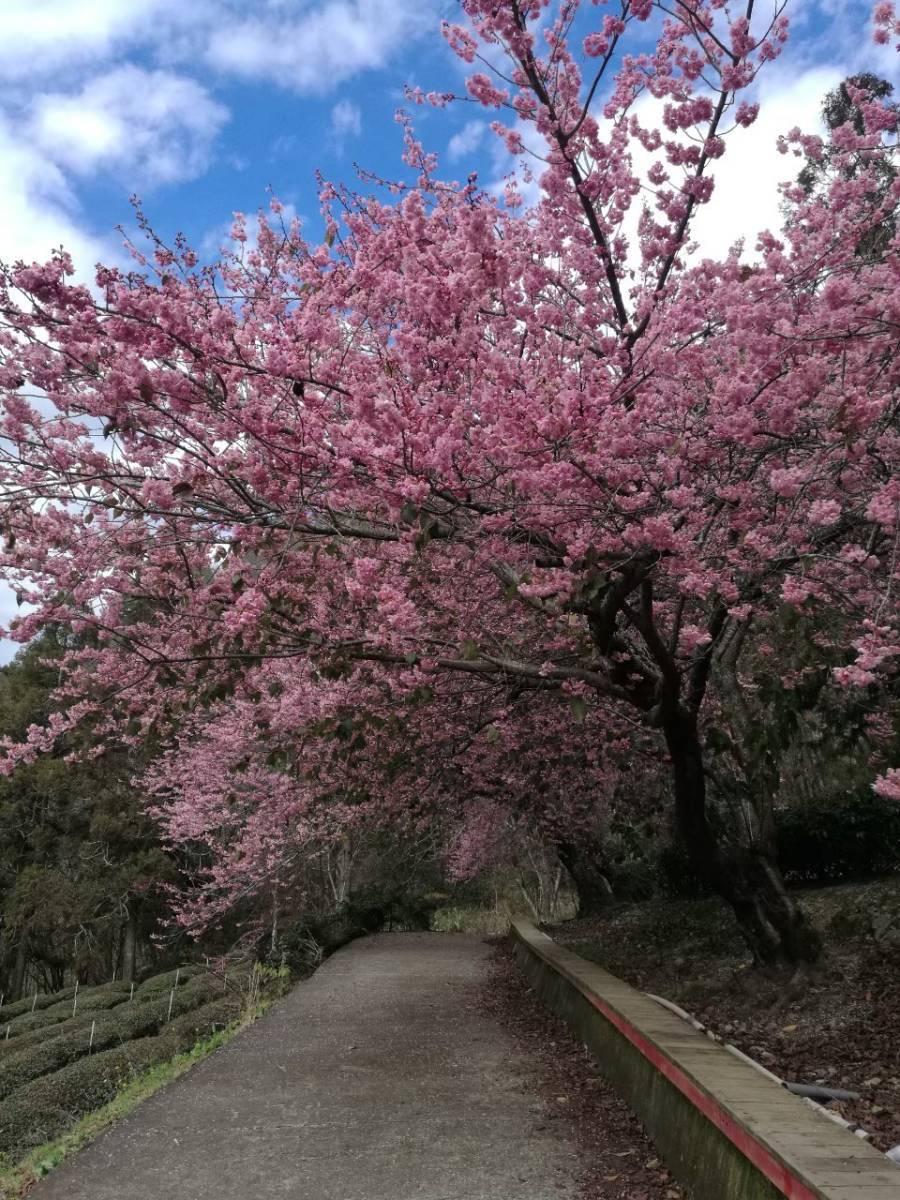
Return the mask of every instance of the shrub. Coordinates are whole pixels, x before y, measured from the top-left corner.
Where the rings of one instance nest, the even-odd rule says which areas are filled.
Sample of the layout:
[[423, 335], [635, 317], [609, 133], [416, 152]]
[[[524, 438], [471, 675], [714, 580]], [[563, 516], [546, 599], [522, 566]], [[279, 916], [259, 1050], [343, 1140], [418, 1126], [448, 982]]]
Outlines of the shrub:
[[386, 910], [366, 896], [365, 902], [355, 900], [351, 903], [346, 903], [331, 913], [285, 926], [279, 941], [279, 949], [286, 963], [295, 974], [303, 976], [310, 974], [322, 959], [355, 939], [380, 930], [386, 921]]
[[617, 900], [640, 901], [649, 899], [658, 893], [660, 885], [659, 873], [652, 860], [631, 859], [623, 861], [611, 863], [608, 869], [608, 876], [612, 892], [612, 897]]
[[687, 853], [679, 842], [672, 841], [659, 852], [656, 863], [656, 868], [663, 892], [667, 895], [684, 898], [694, 898], [708, 893], [708, 889], [693, 866]]
[[44, 1041], [60, 1036], [69, 1026], [81, 1021], [82, 1017], [75, 1017], [63, 1022], [59, 1022], [21, 1034], [15, 1037], [5, 1038], [5, 1030], [0, 1031], [4, 1035], [0, 1040], [0, 1061], [25, 1049], [39, 1044]]
[[[10, 1041], [71, 1019], [75, 991], [74, 986], [55, 993], [39, 994], [32, 1011], [33, 997], [4, 1006], [0, 1011], [0, 1033], [5, 1036], [5, 1025], [10, 1025]], [[76, 1015], [91, 1012], [95, 1013], [116, 1008], [130, 998], [131, 986], [121, 980], [78, 990]], [[180, 985], [207, 970], [197, 964], [155, 975], [134, 988], [134, 1000], [144, 1000], [169, 992], [178, 975]], [[0, 1036], [0, 1055], [4, 1054], [9, 1046]]]
[[[819, 802], [782, 808], [776, 812], [777, 849], [779, 862], [786, 881], [791, 884], [827, 884], [843, 881], [864, 880], [900, 872], [900, 808], [895, 801], [867, 792], [858, 792]], [[681, 847], [673, 843], [660, 853], [657, 860], [659, 876], [665, 892], [673, 896], [689, 897], [702, 895], [707, 890]]]
[[158, 1035], [150, 1039], [142, 1039], [152, 1042], [153, 1062], [165, 1061], [189, 1049], [199, 1041], [237, 1020], [241, 1016], [242, 1006], [239, 996], [230, 996], [213, 1000], [173, 1020], [162, 1028]]
[[[9, 1023], [11, 1041], [35, 1031], [46, 1029], [57, 1025], [66, 1019], [66, 1015], [71, 1016], [72, 1012], [72, 1005], [71, 1000], [57, 1010], [55, 1008], [23, 1015]], [[3, 1034], [5, 1039], [6, 1030], [4, 1029]]]
[[[72, 1015], [72, 1008], [75, 1001], [73, 988], [71, 995], [48, 1006], [41, 1011], [36, 1011], [19, 1017], [11, 1026], [11, 1038], [69, 1019]], [[78, 990], [76, 1013], [97, 1012], [114, 1008], [128, 998], [129, 987], [120, 983], [114, 983]]]
[[48, 1007], [63, 1001], [71, 999], [74, 995], [74, 986], [58, 992], [50, 993], [39, 993], [36, 999], [32, 996], [5, 1005], [0, 1008], [0, 1023], [6, 1024], [25, 1014], [42, 1011]]
[[114, 1047], [80, 1059], [56, 1072], [31, 1081], [13, 1093], [0, 1108], [0, 1153], [15, 1161], [32, 1148], [56, 1137], [80, 1117], [110, 1101], [134, 1075], [189, 1049], [199, 1040], [237, 1019], [240, 1009], [237, 998], [227, 997], [214, 1000], [174, 1020], [157, 1036], [140, 1038], [124, 1046]]
[[135, 988], [135, 998], [141, 998], [162, 992], [168, 992], [175, 984], [177, 978], [180, 984], [198, 975], [207, 973], [207, 969], [204, 965], [191, 964], [153, 976], [145, 980]]
[[828, 883], [844, 880], [859, 880], [900, 871], [900, 806], [893, 800], [869, 792], [846, 795], [835, 802], [805, 805], [784, 809], [777, 814], [778, 846], [779, 858], [786, 880], [798, 883]]
[[[74, 988], [72, 994], [66, 999], [47, 1006], [42, 1011], [38, 1009], [20, 1016], [10, 1023], [10, 1043], [33, 1032], [51, 1028], [71, 1019], [74, 997]], [[129, 991], [120, 984], [108, 984], [78, 992], [77, 1014], [95, 1013], [116, 1007], [128, 998]], [[10, 1044], [4, 1041], [3, 1045], [8, 1048]]]
[[[154, 997], [150, 1002], [121, 1005], [117, 1010], [97, 1018], [89, 1013], [68, 1023], [58, 1036], [0, 1060], [0, 1100], [31, 1080], [53, 1073], [91, 1052], [96, 1053], [113, 1046], [157, 1033], [165, 1023], [168, 1015], [168, 995]], [[172, 1015], [176, 1017], [191, 1011], [221, 995], [211, 979], [202, 977], [187, 982], [183, 988], [179, 987], [172, 998]], [[90, 1039], [92, 1024], [94, 1028], [93, 1044]]]

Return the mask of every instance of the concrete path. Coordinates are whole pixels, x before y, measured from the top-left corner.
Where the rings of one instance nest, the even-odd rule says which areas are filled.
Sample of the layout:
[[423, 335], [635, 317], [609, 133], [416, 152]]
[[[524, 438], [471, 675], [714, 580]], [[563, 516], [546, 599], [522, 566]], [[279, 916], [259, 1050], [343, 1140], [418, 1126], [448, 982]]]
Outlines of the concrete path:
[[473, 986], [482, 977], [489, 949], [479, 938], [450, 934], [383, 934], [347, 946], [256, 1024], [64, 1164], [33, 1192], [37, 1200], [350, 1200], [575, 1200], [576, 1151], [543, 1128], [541, 1100], [529, 1091], [510, 1040], [477, 1006]]

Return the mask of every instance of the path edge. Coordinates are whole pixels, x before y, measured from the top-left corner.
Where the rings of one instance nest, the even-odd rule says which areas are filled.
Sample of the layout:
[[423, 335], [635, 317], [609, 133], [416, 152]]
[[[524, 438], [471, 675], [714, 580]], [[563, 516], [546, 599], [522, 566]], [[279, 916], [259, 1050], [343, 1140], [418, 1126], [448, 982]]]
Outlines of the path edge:
[[605, 1077], [641, 1120], [674, 1176], [700, 1200], [900, 1200], [900, 1172], [873, 1148], [826, 1119], [621, 980], [558, 945], [525, 919], [514, 919], [510, 931], [517, 962], [542, 1001], [569, 1024], [600, 1063]]

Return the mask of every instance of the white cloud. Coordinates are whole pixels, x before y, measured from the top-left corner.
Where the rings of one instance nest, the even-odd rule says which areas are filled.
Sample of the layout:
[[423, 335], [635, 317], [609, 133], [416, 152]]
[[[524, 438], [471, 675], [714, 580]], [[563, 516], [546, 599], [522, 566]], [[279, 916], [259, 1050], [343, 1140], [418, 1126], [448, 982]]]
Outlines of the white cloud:
[[159, 66], [206, 62], [222, 72], [252, 79], [268, 79], [290, 90], [325, 93], [364, 69], [381, 66], [412, 37], [437, 30], [443, 0], [259, 0], [252, 6], [244, 0], [0, 0], [0, 78], [32, 82], [50, 72], [69, 75], [132, 50], [146, 50]]
[[[725, 135], [725, 155], [713, 164], [710, 173], [716, 183], [711, 200], [697, 209], [692, 222], [692, 240], [698, 245], [693, 257], [723, 258], [735, 241], [744, 240], [744, 258], [753, 258], [758, 234], [767, 229], [779, 235], [782, 225], [780, 183], [795, 180], [803, 164], [790, 153], [786, 156], [777, 151], [777, 138], [796, 126], [811, 134], [822, 131], [821, 107], [824, 95], [848, 74], [846, 67], [824, 64], [806, 69], [784, 60], [763, 77], [757, 99], [761, 105], [758, 117], [751, 127], [736, 127]], [[626, 218], [625, 231], [630, 247], [630, 264], [638, 267], [637, 227], [642, 205], [636, 201]], [[634, 111], [646, 128], [659, 124], [662, 102], [647, 97], [638, 102]], [[651, 162], [659, 159], [636, 146], [633, 150], [637, 173], [643, 177]], [[679, 182], [682, 176], [677, 168], [670, 171], [672, 182]]]
[[[734, 242], [743, 237], [746, 257], [752, 257], [758, 233], [767, 228], [779, 233], [782, 223], [779, 183], [796, 179], [803, 162], [777, 152], [777, 137], [795, 126], [812, 133], [821, 131], [821, 106], [826, 92], [852, 73], [870, 69], [899, 84], [898, 59], [893, 49], [872, 44], [869, 6], [848, 0], [792, 0], [790, 11], [795, 33], [783, 57], [765, 68], [760, 77], [760, 115], [752, 127], [734, 129], [726, 138], [726, 155], [714, 165], [715, 191], [710, 203], [699, 208], [693, 225], [700, 255], [723, 256]], [[531, 168], [536, 180], [518, 188], [526, 206], [536, 205], [542, 195], [536, 181], [545, 168], [538, 158], [547, 152], [533, 125], [516, 120], [515, 128], [525, 143], [526, 153], [518, 157]], [[520, 175], [516, 159], [496, 139], [491, 150], [491, 191], [500, 196], [509, 173]], [[451, 161], [473, 151], [479, 141], [472, 121], [450, 140], [447, 156]], [[662, 105], [648, 96], [638, 102], [634, 110], [648, 128], [659, 122], [653, 117]], [[640, 202], [634, 203], [624, 225], [632, 249], [632, 266], [640, 259], [635, 245]], [[636, 145], [634, 155], [639, 174], [648, 168], [651, 158]], [[601, 95], [595, 105], [599, 114], [606, 97]], [[675, 181], [681, 173], [672, 171]]]
[[821, 130], [821, 108], [824, 95], [846, 76], [846, 70], [838, 67], [821, 66], [796, 74], [785, 71], [774, 73], [762, 90], [760, 112], [756, 122], [748, 128], [737, 128], [726, 137], [726, 153], [716, 165], [714, 194], [709, 202], [699, 210], [695, 219], [695, 232], [701, 254], [721, 258], [738, 237], [744, 237], [745, 257], [752, 257], [757, 236], [764, 228], [779, 234], [782, 225], [780, 183], [795, 180], [804, 162], [791, 154], [783, 155], [776, 148], [777, 138], [796, 126], [811, 134]]
[[331, 128], [340, 141], [347, 137], [357, 137], [361, 135], [362, 129], [362, 121], [360, 107], [348, 99], [341, 99], [333, 108], [331, 114]]
[[[436, 29], [442, 0], [258, 0], [252, 7], [243, 0], [0, 0], [0, 257], [45, 259], [51, 248], [65, 243], [85, 278], [96, 259], [119, 259], [117, 239], [94, 237], [74, 191], [80, 178], [105, 172], [117, 175], [127, 187], [174, 182], [202, 172], [227, 113], [198, 79], [198, 70], [269, 81], [294, 91], [327, 92], [364, 69], [381, 67], [412, 38]], [[358, 116], [346, 107], [336, 115], [344, 135], [356, 134]], [[129, 64], [126, 56], [139, 53], [149, 61], [144, 66]]]
[[128, 173], [129, 182], [167, 183], [197, 175], [206, 165], [211, 144], [227, 118], [227, 111], [193, 80], [165, 71], [146, 71], [128, 64], [89, 81], [77, 92], [39, 95], [33, 106], [31, 134], [36, 143], [57, 164], [77, 174], [93, 174], [99, 167]]
[[[752, 126], [732, 128], [725, 137], [726, 151], [710, 172], [716, 183], [710, 202], [697, 208], [692, 224], [692, 240], [696, 247], [691, 261], [704, 257], [723, 258], [737, 240], [744, 241], [744, 258], [753, 258], [758, 234], [767, 229], [779, 236], [783, 225], [781, 183], [795, 181], [804, 161], [778, 152], [777, 139], [796, 126], [808, 133], [823, 133], [821, 110], [824, 96], [854, 69], [844, 64], [803, 65], [808, 61], [805, 57], [780, 60], [762, 79], [758, 96], [761, 111]], [[533, 207], [542, 197], [538, 181], [545, 166], [538, 159], [547, 149], [532, 125], [518, 121], [514, 124], [528, 153], [521, 158], [532, 170], [536, 179], [518, 188], [526, 207]], [[636, 272], [641, 271], [637, 229], [643, 203], [637, 197], [625, 218], [623, 232], [629, 244], [627, 266]], [[516, 164], [498, 139], [491, 154], [495, 177], [490, 190], [501, 196], [505, 177]], [[662, 102], [647, 95], [638, 100], [633, 111], [645, 128], [661, 127]], [[634, 141], [631, 148], [636, 175], [643, 180], [652, 162], [666, 160], [659, 154], [651, 155]], [[678, 183], [683, 176], [676, 167], [670, 171], [672, 183]]]
[[45, 261], [55, 247], [65, 245], [72, 255], [82, 280], [90, 280], [93, 266], [97, 261], [112, 262], [121, 259], [121, 250], [115, 238], [95, 238], [85, 228], [83, 216], [61, 170], [21, 136], [17, 129], [0, 116], [0, 257], [5, 261]]
[[311, 93], [328, 91], [362, 70], [383, 66], [391, 54], [417, 35], [438, 28], [439, 0], [329, 0], [294, 17], [295, 5], [260, 11], [243, 20], [223, 21], [210, 30], [207, 60], [218, 69], [246, 78], [267, 78], [286, 88]]
[[472, 154], [481, 144], [488, 124], [482, 120], [470, 120], [455, 134], [449, 140], [447, 153], [450, 161], [457, 161]]
[[2, 0], [0, 7], [0, 77], [33, 81], [37, 71], [66, 70], [100, 60], [138, 40], [160, 37], [160, 21], [183, 20], [190, 5], [176, 5], [174, 0]]

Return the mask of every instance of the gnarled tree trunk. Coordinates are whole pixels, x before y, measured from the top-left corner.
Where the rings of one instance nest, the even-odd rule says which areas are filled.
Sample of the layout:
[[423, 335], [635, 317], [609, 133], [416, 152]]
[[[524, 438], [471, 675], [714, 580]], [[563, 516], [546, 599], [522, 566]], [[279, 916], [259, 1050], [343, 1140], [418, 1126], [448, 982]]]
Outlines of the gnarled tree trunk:
[[795, 967], [816, 962], [822, 954], [822, 939], [786, 888], [769, 838], [751, 848], [722, 842], [709, 820], [702, 748], [695, 719], [680, 711], [664, 723], [664, 732], [673, 766], [676, 818], [680, 839], [702, 879], [731, 905], [757, 964], [766, 967]]
[[587, 917], [599, 915], [607, 906], [612, 890], [603, 868], [604, 864], [602, 850], [595, 838], [580, 842], [568, 841], [557, 844], [558, 856], [569, 875], [576, 893], [578, 917]]

